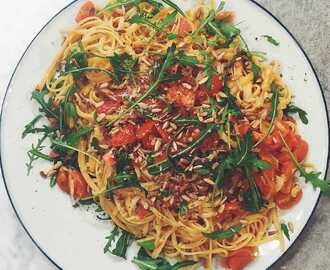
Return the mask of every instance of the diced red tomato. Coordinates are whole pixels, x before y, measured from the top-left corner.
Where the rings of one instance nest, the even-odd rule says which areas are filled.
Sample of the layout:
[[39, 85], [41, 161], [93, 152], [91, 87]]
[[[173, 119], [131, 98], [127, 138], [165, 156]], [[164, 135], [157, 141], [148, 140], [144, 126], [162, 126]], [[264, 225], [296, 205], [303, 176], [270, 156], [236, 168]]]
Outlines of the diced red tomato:
[[148, 210], [146, 210], [143, 206], [139, 205], [136, 210], [136, 213], [138, 217], [142, 220], [143, 219], [147, 216], [148, 212]]
[[120, 128], [118, 131], [111, 135], [108, 141], [109, 145], [115, 146], [119, 147], [118, 146], [128, 145], [133, 143], [136, 141], [135, 128], [132, 124], [129, 124], [125, 126]]
[[295, 148], [293, 151], [294, 155], [296, 156], [297, 160], [301, 162], [302, 161], [306, 158], [308, 151], [308, 147], [309, 149], [307, 142], [300, 138], [300, 142]]
[[278, 150], [283, 147], [283, 142], [278, 131], [274, 131], [273, 133], [267, 136], [261, 144], [263, 148], [265, 148], [270, 151], [273, 152]]
[[280, 191], [285, 194], [289, 194], [290, 193], [293, 186], [294, 174], [295, 170], [295, 166], [292, 160], [291, 159], [283, 163], [280, 163], [280, 170], [281, 174], [285, 177], [285, 181]]
[[193, 28], [192, 30], [192, 26], [191, 24], [186, 18], [180, 17], [179, 21], [178, 32], [178, 36], [180, 37], [184, 37], [187, 33], [192, 32]]
[[222, 11], [217, 14], [216, 13], [215, 19], [221, 21], [221, 20], [225, 20], [227, 22], [233, 22], [235, 15], [236, 14], [232, 11]]
[[101, 106], [96, 109], [97, 114], [109, 114], [113, 112], [120, 107], [121, 103], [118, 101], [110, 100], [106, 100], [108, 101], [104, 101], [104, 102]]
[[223, 80], [219, 80], [221, 79], [216, 75], [213, 75], [211, 79], [212, 83], [212, 85], [211, 90], [210, 88], [208, 92], [210, 96], [211, 95], [218, 93], [221, 89], [222, 89], [224, 85]]
[[142, 139], [147, 136], [153, 133], [156, 123], [155, 121], [151, 120], [146, 120], [137, 130], [136, 135], [137, 139]]
[[194, 92], [179, 85], [175, 85], [171, 87], [167, 90], [167, 92], [166, 97], [170, 103], [173, 103], [181, 107], [187, 108], [189, 109], [193, 108], [195, 101], [195, 94]]
[[153, 143], [153, 139], [154, 141], [155, 137], [154, 135], [150, 135], [145, 137], [142, 139], [142, 145], [144, 149], [149, 150], [153, 150], [154, 148]]
[[238, 131], [241, 137], [242, 137], [248, 132], [250, 125], [249, 126], [249, 121], [245, 120], [242, 120], [241, 122], [240, 120], [237, 126]]
[[253, 255], [253, 248], [247, 247], [245, 247], [238, 250], [230, 252], [228, 256], [225, 258], [223, 258], [221, 262], [223, 266], [229, 269], [234, 270], [241, 270], [251, 262], [253, 261], [255, 257]]
[[287, 209], [291, 208], [295, 205], [301, 200], [302, 196], [302, 191], [300, 188], [300, 190], [296, 195], [294, 198], [291, 193], [287, 194], [281, 193], [282, 192], [277, 193], [275, 197], [275, 201], [277, 205], [280, 209]]
[[73, 181], [73, 188], [74, 186], [73, 195], [74, 199], [78, 199], [86, 197], [91, 195], [91, 193], [85, 180], [81, 173], [77, 170], [70, 170], [69, 173], [69, 180]]
[[68, 172], [65, 167], [61, 166], [57, 174], [56, 181], [57, 184], [63, 192], [69, 193], [68, 175]]
[[228, 201], [225, 205], [225, 210], [223, 211], [236, 211], [241, 209], [240, 202], [237, 200], [229, 202]]
[[168, 133], [166, 129], [164, 129], [160, 123], [157, 123], [156, 126], [157, 131], [162, 138], [165, 143], [169, 142], [171, 138], [169, 133]]
[[217, 132], [214, 132], [208, 136], [202, 143], [199, 147], [200, 150], [204, 152], [212, 150], [216, 148], [220, 140], [219, 136]]
[[92, 1], [86, 1], [81, 7], [75, 19], [77, 23], [84, 19], [88, 17], [95, 16], [96, 12], [96, 10], [94, 4], [93, 5]]
[[163, 101], [159, 99], [151, 98], [147, 98], [142, 102], [148, 105], [158, 107], [156, 108], [164, 109], [166, 107], [166, 103]]
[[86, 182], [81, 173], [77, 170], [73, 170], [67, 169], [63, 166], [59, 169], [56, 179], [56, 181], [58, 185], [63, 192], [70, 193], [70, 186], [71, 186], [69, 182], [72, 181], [73, 192], [72, 196], [73, 195], [74, 199], [77, 199], [89, 196], [91, 194], [88, 188], [88, 186]]

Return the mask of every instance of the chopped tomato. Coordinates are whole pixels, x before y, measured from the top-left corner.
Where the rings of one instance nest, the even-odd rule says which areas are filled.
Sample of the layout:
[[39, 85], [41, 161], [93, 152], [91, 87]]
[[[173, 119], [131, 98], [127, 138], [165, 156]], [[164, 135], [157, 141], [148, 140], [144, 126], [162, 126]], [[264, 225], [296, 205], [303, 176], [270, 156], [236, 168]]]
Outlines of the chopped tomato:
[[165, 143], [166, 141], [166, 143], [170, 141], [171, 138], [169, 133], [168, 133], [166, 129], [165, 130], [159, 122], [157, 125], [156, 123], [156, 127], [157, 131], [162, 138]]
[[241, 203], [237, 200], [233, 201], [232, 201], [225, 204], [225, 211], [236, 211], [241, 209], [240, 204]]
[[110, 166], [114, 166], [116, 163], [115, 157], [114, 157], [112, 152], [107, 152], [109, 153], [104, 154], [102, 158], [106, 165]]
[[237, 129], [241, 137], [242, 137], [248, 132], [249, 128], [250, 124], [249, 126], [249, 121], [246, 120], [242, 120], [241, 122], [240, 120], [237, 126]]
[[280, 163], [284, 163], [288, 161], [291, 161], [291, 158], [288, 152], [279, 152], [281, 153], [277, 154], [277, 158]]
[[273, 133], [267, 136], [264, 140], [261, 145], [268, 150], [272, 152], [275, 151], [279, 150], [283, 145], [283, 142], [278, 131], [274, 131]]
[[166, 103], [163, 101], [159, 99], [151, 98], [147, 98], [142, 102], [148, 105], [158, 107], [156, 108], [164, 109], [166, 107]]
[[171, 87], [170, 87], [167, 92], [166, 97], [169, 101], [169, 102], [174, 103], [177, 105], [181, 107], [184, 107], [190, 109], [194, 106], [195, 100], [195, 94], [194, 92], [179, 85], [175, 85]]
[[149, 135], [145, 137], [142, 140], [142, 145], [144, 149], [149, 150], [153, 150], [154, 148], [153, 141], [155, 138], [155, 136], [153, 135]]
[[57, 184], [63, 192], [69, 193], [68, 175], [68, 171], [67, 170], [63, 165], [59, 170], [56, 177], [56, 182]]
[[231, 23], [229, 22], [233, 22], [235, 15], [236, 14], [232, 11], [222, 11], [218, 13], [215, 17], [216, 20], [220, 21], [225, 20], [225, 21]]
[[280, 209], [287, 209], [291, 208], [295, 205], [301, 200], [302, 196], [302, 190], [300, 189], [298, 193], [297, 193], [295, 197], [292, 196], [291, 191], [289, 194], [285, 194], [280, 192], [276, 194], [275, 199], [275, 201], [277, 205]]
[[137, 139], [142, 139], [147, 136], [153, 133], [156, 123], [155, 121], [151, 120], [146, 120], [137, 130], [136, 135]]
[[192, 30], [192, 26], [191, 24], [186, 18], [180, 17], [179, 21], [178, 32], [178, 36], [180, 37], [184, 37], [187, 33], [192, 32], [193, 28]]
[[136, 212], [137, 216], [141, 219], [144, 219], [148, 213], [148, 209], [147, 211], [143, 206], [139, 205], [136, 210]]
[[86, 197], [90, 195], [91, 195], [91, 193], [85, 180], [81, 173], [77, 170], [70, 170], [69, 173], [69, 181], [72, 181], [73, 183], [73, 195], [74, 199], [78, 199]]
[[223, 80], [219, 80], [221, 79], [217, 76], [215, 75], [213, 75], [211, 79], [212, 84], [211, 89], [209, 89], [208, 93], [211, 95], [218, 93], [223, 87], [224, 85]]
[[232, 270], [241, 270], [251, 262], [254, 260], [253, 252], [253, 248], [248, 247], [244, 247], [244, 248], [230, 252], [228, 256], [221, 261], [223, 266]]
[[212, 150], [216, 148], [220, 140], [219, 136], [217, 132], [214, 132], [208, 136], [202, 143], [199, 147], [200, 150], [204, 152]]
[[296, 145], [295, 149], [293, 151], [294, 155], [296, 156], [297, 160], [301, 162], [302, 161], [306, 158], [308, 151], [308, 146], [307, 142], [300, 138], [300, 141], [298, 145]]
[[135, 128], [132, 124], [129, 124], [125, 126], [120, 128], [118, 131], [111, 135], [109, 140], [108, 141], [109, 144], [113, 146], [121, 146], [131, 144], [135, 142], [136, 141]]
[[94, 16], [96, 14], [96, 10], [94, 4], [90, 1], [86, 1], [81, 7], [75, 19], [77, 23], [84, 19], [88, 17]]
[[96, 112], [98, 113], [96, 114], [109, 114], [113, 112], [121, 106], [119, 105], [121, 105], [119, 101], [109, 100], [105, 101], [104, 102], [101, 106], [97, 108]]
[[293, 186], [293, 184], [295, 168], [293, 161], [290, 160], [283, 163], [280, 163], [280, 170], [282, 174], [285, 178], [285, 181], [280, 191], [285, 194], [289, 194], [290, 193]]
[[[87, 184], [81, 173], [77, 170], [70, 170], [62, 166], [59, 170], [56, 179], [56, 181], [58, 185], [62, 191], [68, 193], [72, 192], [74, 199], [77, 199], [85, 197], [90, 195], [90, 192]], [[73, 190], [71, 191], [70, 189], [72, 186]]]

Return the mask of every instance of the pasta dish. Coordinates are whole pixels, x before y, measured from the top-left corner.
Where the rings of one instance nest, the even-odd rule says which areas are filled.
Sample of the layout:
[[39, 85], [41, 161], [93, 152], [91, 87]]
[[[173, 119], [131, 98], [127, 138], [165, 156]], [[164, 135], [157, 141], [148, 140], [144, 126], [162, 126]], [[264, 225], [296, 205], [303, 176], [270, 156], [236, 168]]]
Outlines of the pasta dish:
[[[84, 2], [76, 17], [76, 25], [66, 33], [62, 47], [32, 94], [33, 101], [39, 105], [39, 113], [26, 127], [22, 135], [39, 134], [38, 141], [28, 153], [29, 161], [27, 165], [29, 172], [35, 159], [49, 160], [53, 166], [47, 171], [40, 174], [73, 198], [76, 206], [87, 204], [95, 205], [104, 218], [111, 220], [115, 228], [108, 237], [104, 252], [126, 258], [126, 250], [134, 239], [141, 249], [132, 261], [141, 269], [194, 269], [198, 263], [209, 269], [215, 268], [214, 257], [219, 257], [222, 268], [241, 270], [258, 256], [258, 246], [269, 241], [279, 241], [282, 250], [294, 227], [290, 222], [281, 220], [280, 210], [293, 208], [302, 199], [303, 191], [297, 179], [297, 173], [316, 188], [329, 193], [329, 185], [319, 178], [320, 174], [306, 167], [304, 162], [308, 153], [308, 143], [298, 134], [295, 113], [307, 124], [306, 112], [294, 105], [291, 93], [282, 78], [276, 61], [268, 61], [263, 53], [250, 50], [237, 26], [234, 11], [224, 9], [225, 3], [221, 2], [216, 8], [198, 4], [193, 10], [184, 12], [170, 0], [119, 0], [110, 2], [103, 8], [97, 7], [90, 1]], [[270, 42], [269, 46], [278, 46], [279, 42], [269, 35], [259, 37]], [[50, 151], [44, 148], [50, 140]], [[48, 121], [42, 126], [42, 118]]]

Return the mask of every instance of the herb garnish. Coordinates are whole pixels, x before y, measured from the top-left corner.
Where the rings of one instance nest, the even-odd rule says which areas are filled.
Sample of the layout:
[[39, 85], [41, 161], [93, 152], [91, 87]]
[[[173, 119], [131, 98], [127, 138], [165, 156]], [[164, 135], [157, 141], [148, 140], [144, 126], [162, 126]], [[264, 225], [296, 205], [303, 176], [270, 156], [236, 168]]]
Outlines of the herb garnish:
[[230, 238], [240, 231], [241, 230], [243, 226], [242, 224], [240, 224], [233, 226], [226, 230], [222, 230], [216, 231], [209, 233], [203, 233], [204, 236], [211, 239], [216, 240], [221, 240], [225, 239]]
[[[126, 253], [131, 241], [131, 240], [135, 238], [129, 233], [123, 230], [120, 230], [118, 226], [115, 226], [115, 227], [109, 236], [105, 238], [108, 240], [104, 248], [104, 253], [110, 252], [112, 254], [123, 258], [126, 259]], [[111, 247], [119, 234], [120, 236], [116, 243], [115, 248], [111, 251]]]
[[155, 245], [153, 241], [144, 239], [140, 239], [136, 241], [137, 244], [145, 249], [149, 251], [151, 251], [155, 249]]
[[268, 42], [274, 45], [274, 46], [278, 46], [281, 44], [279, 42], [275, 40], [272, 36], [268, 35], [262, 35], [262, 37], [266, 38]]
[[289, 241], [290, 241], [290, 239], [289, 230], [287, 225], [283, 223], [281, 223], [281, 229], [284, 234]]
[[308, 123], [307, 112], [296, 106], [290, 103], [283, 111], [285, 115], [294, 114], [294, 113], [298, 113], [299, 117], [304, 124], [307, 125]]
[[187, 202], [181, 202], [179, 206], [179, 210], [178, 212], [181, 217], [185, 215], [188, 209], [188, 205]]

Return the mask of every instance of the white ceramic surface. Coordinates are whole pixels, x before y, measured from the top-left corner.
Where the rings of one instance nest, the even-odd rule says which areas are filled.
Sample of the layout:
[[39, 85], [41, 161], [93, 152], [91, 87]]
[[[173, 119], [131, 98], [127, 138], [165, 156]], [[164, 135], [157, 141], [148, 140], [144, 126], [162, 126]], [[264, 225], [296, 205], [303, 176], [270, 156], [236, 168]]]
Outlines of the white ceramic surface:
[[[29, 177], [26, 176], [26, 153], [31, 143], [35, 141], [35, 136], [21, 141], [21, 134], [23, 127], [37, 112], [36, 105], [30, 102], [30, 96], [33, 89], [59, 48], [62, 40], [61, 32], [73, 25], [73, 17], [82, 1], [77, 1], [62, 12], [45, 27], [29, 48], [19, 65], [11, 81], [4, 104], [1, 122], [1, 154], [4, 176], [10, 197], [19, 217], [34, 240], [47, 255], [59, 266], [65, 269], [81, 269], [117, 267], [121, 270], [133, 268], [132, 264], [103, 254], [104, 238], [111, 229], [109, 223], [97, 221], [91, 212], [86, 212], [82, 209], [74, 209], [70, 200], [65, 194], [58, 192], [57, 187], [51, 190], [47, 184], [39, 175], [40, 168], [47, 168], [47, 163], [39, 162]], [[247, 0], [229, 0], [227, 7], [232, 7], [237, 12], [237, 21], [241, 21], [240, 27], [252, 50], [267, 51], [269, 58], [278, 59], [281, 65], [284, 79], [289, 85], [296, 96], [295, 102], [308, 112], [310, 122], [308, 126], [300, 125], [300, 131], [304, 138], [309, 142], [311, 150], [308, 159], [315, 164], [318, 170], [325, 172], [328, 152], [328, 130], [326, 112], [317, 80], [303, 53], [285, 30], [269, 15], [253, 3]], [[301, 231], [308, 219], [318, 198], [319, 192], [312, 189], [310, 185], [304, 185], [304, 195], [301, 203], [289, 211], [283, 213], [283, 220], [294, 222], [295, 228], [291, 243], [287, 243], [287, 247], [291, 244]], [[246, 269], [264, 269], [271, 265], [282, 254], [278, 248], [278, 243], [274, 242], [260, 247], [260, 257]], [[262, 34], [270, 34], [282, 43], [280, 47], [274, 47], [263, 39], [254, 40]], [[184, 1], [182, 6], [188, 8], [192, 2]], [[136, 250], [132, 248], [129, 255], [135, 254]], [[317, 138], [313, 131], [318, 130]], [[95, 1], [101, 5], [104, 1]]]

